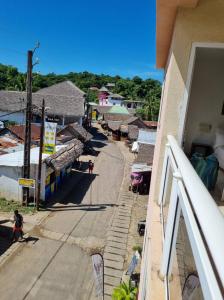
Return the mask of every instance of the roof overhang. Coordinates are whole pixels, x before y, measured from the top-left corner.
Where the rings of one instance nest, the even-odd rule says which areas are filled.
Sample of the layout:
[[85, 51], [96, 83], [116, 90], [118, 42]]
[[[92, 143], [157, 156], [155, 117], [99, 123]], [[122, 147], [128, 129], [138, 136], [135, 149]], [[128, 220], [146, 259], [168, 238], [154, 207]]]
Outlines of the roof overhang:
[[178, 7], [193, 8], [197, 6], [199, 0], [157, 0], [156, 15], [156, 64], [157, 68], [165, 68], [169, 52], [173, 31], [177, 11]]

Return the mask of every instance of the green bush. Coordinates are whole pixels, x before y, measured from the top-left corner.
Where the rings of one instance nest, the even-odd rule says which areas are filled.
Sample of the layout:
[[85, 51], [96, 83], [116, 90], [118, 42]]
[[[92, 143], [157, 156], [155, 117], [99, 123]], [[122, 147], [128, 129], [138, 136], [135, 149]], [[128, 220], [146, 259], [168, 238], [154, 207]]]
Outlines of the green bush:
[[132, 286], [131, 281], [127, 282], [129, 283], [122, 282], [119, 287], [115, 288], [112, 295], [112, 299], [115, 300], [136, 300], [137, 296], [137, 288]]

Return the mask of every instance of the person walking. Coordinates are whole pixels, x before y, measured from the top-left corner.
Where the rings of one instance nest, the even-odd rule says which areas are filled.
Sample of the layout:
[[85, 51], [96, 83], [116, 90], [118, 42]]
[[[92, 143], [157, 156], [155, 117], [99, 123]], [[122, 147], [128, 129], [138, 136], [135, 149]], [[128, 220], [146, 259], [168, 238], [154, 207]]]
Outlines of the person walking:
[[94, 164], [90, 159], [88, 164], [89, 174], [92, 174], [94, 166]]
[[23, 216], [20, 214], [19, 214], [18, 210], [15, 210], [14, 213], [14, 222], [13, 231], [12, 242], [16, 241], [17, 239], [17, 234], [18, 232], [21, 238], [22, 240], [23, 238]]

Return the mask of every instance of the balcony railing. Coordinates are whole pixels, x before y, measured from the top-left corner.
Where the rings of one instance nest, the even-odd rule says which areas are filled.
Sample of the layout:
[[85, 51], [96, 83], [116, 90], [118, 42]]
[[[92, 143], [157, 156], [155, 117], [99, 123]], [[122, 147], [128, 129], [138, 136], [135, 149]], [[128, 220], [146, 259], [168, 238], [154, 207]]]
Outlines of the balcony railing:
[[163, 256], [160, 271], [160, 275], [165, 278], [169, 288], [168, 279], [171, 275], [172, 269], [178, 230], [178, 226], [180, 221], [180, 215], [182, 214], [184, 218], [188, 236], [190, 243], [202, 290], [204, 299], [216, 300], [220, 300], [224, 299], [224, 218], [215, 202], [197, 174], [186, 156], [173, 136], [168, 136], [168, 142], [165, 153], [161, 182], [161, 186], [159, 198], [159, 203], [162, 215], [168, 191], [168, 185], [169, 170], [172, 169], [172, 184], [168, 214], [164, 228], [165, 233], [164, 235]]

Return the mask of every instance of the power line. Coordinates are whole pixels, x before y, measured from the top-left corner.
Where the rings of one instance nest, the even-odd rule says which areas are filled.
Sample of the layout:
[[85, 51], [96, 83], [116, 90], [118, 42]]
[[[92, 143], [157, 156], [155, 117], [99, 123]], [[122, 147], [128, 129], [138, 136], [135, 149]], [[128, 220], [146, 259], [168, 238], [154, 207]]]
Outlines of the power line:
[[13, 114], [23, 111], [24, 111], [27, 109], [25, 108], [17, 111], [16, 111], [5, 114], [4, 115], [0, 115], [0, 118], [3, 117]]

